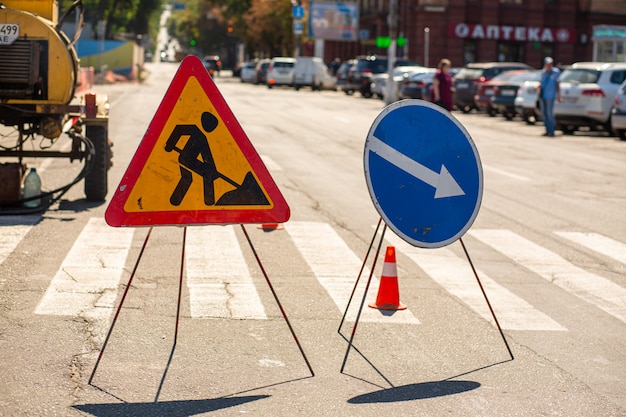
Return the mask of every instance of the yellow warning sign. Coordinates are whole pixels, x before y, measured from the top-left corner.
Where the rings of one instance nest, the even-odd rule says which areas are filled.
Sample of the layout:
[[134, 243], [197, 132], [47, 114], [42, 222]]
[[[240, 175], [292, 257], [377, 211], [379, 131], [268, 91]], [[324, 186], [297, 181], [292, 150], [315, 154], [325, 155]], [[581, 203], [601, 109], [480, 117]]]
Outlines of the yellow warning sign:
[[105, 213], [105, 218], [110, 225], [121, 226], [184, 224], [207, 224], [283, 222], [289, 218], [289, 208], [266, 168], [198, 58], [191, 56], [184, 59]]
[[[224, 210], [224, 206], [238, 206], [243, 209], [268, 208], [271, 204], [268, 199], [266, 191], [262, 188], [249, 163], [223, 121], [200, 85], [196, 77], [190, 77], [182, 92], [174, 109], [157, 140], [155, 146], [135, 184], [124, 207], [126, 212], [160, 211]], [[250, 188], [258, 187], [256, 196], [251, 198]], [[234, 194], [238, 194], [243, 197], [238, 200]]]

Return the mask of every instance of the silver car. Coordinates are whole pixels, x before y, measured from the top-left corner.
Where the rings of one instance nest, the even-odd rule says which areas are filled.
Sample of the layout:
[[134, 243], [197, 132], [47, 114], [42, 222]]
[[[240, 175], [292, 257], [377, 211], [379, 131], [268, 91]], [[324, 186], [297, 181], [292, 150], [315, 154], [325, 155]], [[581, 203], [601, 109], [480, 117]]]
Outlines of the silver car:
[[615, 96], [619, 87], [626, 79], [626, 63], [614, 63], [585, 62], [574, 64], [563, 72], [559, 78], [561, 95], [561, 101], [555, 103], [554, 110], [557, 128], [561, 130], [566, 134], [570, 134], [582, 127], [586, 127], [592, 130], [605, 130], [611, 132], [611, 113]]
[[614, 100], [614, 106], [612, 112], [611, 118], [612, 128], [616, 135], [622, 140], [626, 140], [626, 81], [623, 82], [619, 88]]

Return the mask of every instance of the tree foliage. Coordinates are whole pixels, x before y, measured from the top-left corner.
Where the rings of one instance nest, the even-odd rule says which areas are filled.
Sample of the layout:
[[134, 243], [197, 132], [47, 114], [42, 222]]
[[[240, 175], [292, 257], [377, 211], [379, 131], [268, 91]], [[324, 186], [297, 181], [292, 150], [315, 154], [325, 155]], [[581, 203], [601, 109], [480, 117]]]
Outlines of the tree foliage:
[[252, 5], [245, 15], [245, 21], [247, 26], [246, 39], [251, 50], [265, 52], [271, 56], [284, 55], [291, 55], [294, 47], [294, 38], [292, 30], [292, 6], [290, 0], [252, 0]]
[[[99, 21], [106, 21], [105, 34], [106, 39], [118, 34], [137, 35], [142, 35], [155, 32], [158, 25], [158, 20], [163, 4], [163, 0], [83, 0], [83, 5], [85, 12], [85, 22], [91, 24], [95, 31]], [[60, 7], [61, 11], [65, 11], [70, 7], [74, 0], [60, 0]]]

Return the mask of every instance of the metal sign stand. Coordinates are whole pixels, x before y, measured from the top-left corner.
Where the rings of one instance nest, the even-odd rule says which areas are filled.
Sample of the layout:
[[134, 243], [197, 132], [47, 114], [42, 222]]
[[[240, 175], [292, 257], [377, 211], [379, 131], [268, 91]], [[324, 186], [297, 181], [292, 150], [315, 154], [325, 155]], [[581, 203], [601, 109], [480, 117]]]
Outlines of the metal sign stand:
[[[87, 384], [95, 387], [92, 383], [115, 325], [124, 303], [126, 297], [130, 288], [140, 261], [149, 240], [153, 227], [150, 227], [123, 293], [109, 329]], [[279, 309], [300, 352], [307, 366], [311, 376], [315, 375], [313, 370], [298, 339], [290, 322], [274, 289], [249, 236], [243, 224], [240, 224], [243, 232], [260, 269], [270, 289]], [[187, 226], [183, 227], [183, 238], [181, 256], [181, 261], [177, 307], [174, 338], [171, 352], [167, 366], [159, 387], [155, 401], [157, 400], [171, 362], [177, 341], [180, 314], [180, 310], [184, 269], [184, 262]]]
[[[371, 282], [387, 228], [386, 222], [383, 226], [377, 246], [375, 255], [373, 260], [363, 296], [356, 317], [351, 333], [341, 367], [340, 372], [343, 373], [346, 365], [350, 350], [354, 347], [353, 343], [359, 321], [367, 296]], [[486, 293], [471, 259], [461, 237], [459, 240], [482, 293], [503, 341], [510, 356], [511, 360], [514, 360], [514, 356], [504, 334]], [[382, 221], [382, 217], [378, 223], [368, 249], [343, 315], [337, 332], [345, 339], [346, 337], [341, 333], [341, 329], [345, 321], [349, 308], [372, 249], [374, 246]]]

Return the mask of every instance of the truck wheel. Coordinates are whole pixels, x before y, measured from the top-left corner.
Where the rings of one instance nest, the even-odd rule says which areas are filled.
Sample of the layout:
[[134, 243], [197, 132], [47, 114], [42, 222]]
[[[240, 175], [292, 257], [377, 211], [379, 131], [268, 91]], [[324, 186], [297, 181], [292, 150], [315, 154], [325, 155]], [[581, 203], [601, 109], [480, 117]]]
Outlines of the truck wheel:
[[103, 126], [86, 126], [86, 137], [90, 139], [94, 146], [95, 152], [92, 168], [85, 178], [84, 183], [84, 189], [87, 200], [94, 201], [102, 201], [105, 199], [108, 189], [107, 173], [109, 168], [110, 160], [110, 151], [107, 134], [107, 128]]

